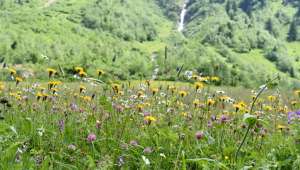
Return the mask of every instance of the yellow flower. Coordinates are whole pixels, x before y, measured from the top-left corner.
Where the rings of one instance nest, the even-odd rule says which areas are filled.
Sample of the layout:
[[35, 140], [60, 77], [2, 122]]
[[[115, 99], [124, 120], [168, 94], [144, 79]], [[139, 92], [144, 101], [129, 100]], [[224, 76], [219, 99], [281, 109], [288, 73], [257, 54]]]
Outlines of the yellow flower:
[[182, 97], [183, 97], [187, 96], [187, 92], [185, 91], [179, 91], [179, 95]]
[[121, 88], [122, 87], [118, 84], [112, 84], [112, 88], [115, 93], [118, 94]]
[[80, 93], [81, 93], [86, 90], [86, 87], [82, 85], [80, 85], [79, 89]]
[[56, 70], [51, 68], [47, 68], [47, 70], [49, 77], [50, 77], [57, 73], [57, 71]]
[[237, 113], [239, 110], [245, 110], [247, 106], [246, 105], [242, 100], [241, 102], [233, 104], [233, 106], [236, 110]]
[[15, 69], [11, 68], [10, 67], [9, 71], [11, 75], [16, 75], [16, 73], [17, 73]]
[[283, 125], [279, 125], [278, 124], [277, 129], [284, 130], [282, 129], [287, 129], [287, 126]]
[[207, 77], [201, 77], [200, 76], [199, 81], [203, 82], [207, 82], [210, 78], [206, 76]]
[[212, 99], [208, 99], [207, 102], [208, 106], [214, 105], [215, 103], [216, 102]]
[[139, 104], [135, 107], [137, 108], [139, 112], [143, 112], [142, 111], [144, 107], [144, 105], [143, 104]]
[[89, 96], [85, 96], [81, 98], [83, 99], [83, 100], [87, 102], [89, 102], [93, 99]]
[[56, 88], [52, 88], [51, 91], [54, 93], [52, 94], [57, 94], [58, 91], [60, 91]]
[[200, 100], [199, 99], [195, 99], [193, 102], [193, 104], [196, 108], [197, 107], [200, 105]]
[[124, 95], [124, 91], [119, 91], [118, 94], [119, 96], [123, 96]]
[[294, 94], [300, 96], [300, 90], [296, 90], [295, 89]]
[[204, 87], [203, 83], [199, 82], [196, 82], [195, 85], [196, 90], [202, 89]]
[[51, 89], [57, 86], [58, 85], [59, 85], [63, 82], [57, 81], [51, 81], [49, 82], [48, 83], [48, 88]]
[[99, 77], [105, 73], [103, 70], [99, 69], [97, 70], [97, 74]]
[[170, 90], [173, 95], [176, 90], [176, 87], [174, 86], [168, 86], [168, 90]]
[[189, 116], [188, 115], [188, 113], [186, 112], [181, 112], [180, 114], [185, 117]]
[[154, 117], [152, 116], [147, 116], [144, 118], [145, 121], [154, 122], [158, 120]]
[[196, 81], [197, 80], [199, 79], [199, 76], [195, 75], [192, 75], [192, 79]]
[[0, 91], [4, 90], [5, 86], [3, 82], [0, 82]]
[[17, 85], [24, 80], [20, 77], [16, 77], [16, 85]]
[[140, 90], [140, 91], [137, 92], [137, 96], [140, 97], [144, 95], [144, 92]]
[[274, 96], [270, 95], [272, 96], [268, 96], [268, 100], [271, 102], [274, 102], [277, 98], [278, 97]]
[[41, 100], [39, 99], [43, 98], [44, 94], [41, 92], [39, 92], [36, 94], [37, 100]]
[[221, 96], [219, 97], [220, 101], [224, 102], [230, 99], [230, 97], [228, 96]]
[[84, 69], [81, 67], [75, 67], [74, 70], [76, 73], [83, 72], [84, 72]]
[[296, 106], [294, 105], [298, 104], [298, 102], [294, 100], [295, 101], [291, 101], [291, 105]]
[[272, 107], [268, 105], [267, 105], [263, 107], [265, 111], [270, 112], [268, 111], [272, 111]]
[[151, 91], [154, 96], [159, 90], [158, 88], [152, 88]]
[[87, 75], [87, 73], [82, 70], [80, 71], [79, 71], [78, 75], [81, 77], [86, 77]]
[[212, 81], [216, 81], [214, 82], [220, 81], [220, 78], [216, 76], [214, 76], [210, 78], [211, 80]]

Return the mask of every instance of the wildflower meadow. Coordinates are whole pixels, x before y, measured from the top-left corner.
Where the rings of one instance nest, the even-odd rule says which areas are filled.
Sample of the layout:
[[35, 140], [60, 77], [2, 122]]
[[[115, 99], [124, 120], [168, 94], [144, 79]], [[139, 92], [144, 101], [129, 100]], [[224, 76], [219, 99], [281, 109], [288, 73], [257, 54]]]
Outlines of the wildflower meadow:
[[276, 76], [267, 80], [265, 84], [255, 90], [220, 87], [216, 85], [223, 78], [214, 76], [200, 76], [192, 73], [189, 81], [185, 83], [173, 82], [161, 82], [149, 80], [131, 81], [103, 80], [106, 73], [102, 70], [96, 70], [94, 75], [87, 75], [83, 67], [75, 67], [74, 72], [75, 81], [68, 81], [63, 78], [58, 70], [51, 68], [43, 71], [45, 81], [26, 80], [14, 68], [6, 69], [4, 74], [8, 76], [10, 80], [1, 82], [0, 87], [1, 91], [0, 96], [1, 109], [0, 118], [0, 169], [151, 169], [278, 169], [300, 169], [300, 130], [299, 123], [300, 115], [299, 104], [300, 90], [283, 91], [277, 86], [280, 81], [280, 77]]

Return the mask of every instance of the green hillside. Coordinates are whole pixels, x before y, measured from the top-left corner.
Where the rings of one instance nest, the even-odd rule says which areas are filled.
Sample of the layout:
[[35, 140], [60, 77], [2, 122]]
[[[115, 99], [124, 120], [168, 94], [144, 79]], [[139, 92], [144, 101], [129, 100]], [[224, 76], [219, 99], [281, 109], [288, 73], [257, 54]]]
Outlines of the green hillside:
[[[42, 70], [46, 67], [57, 67], [59, 63], [64, 69], [69, 70], [78, 65], [87, 68], [88, 74], [94, 74], [95, 68], [102, 68], [111, 75], [121, 79], [130, 79], [151, 78], [155, 68], [159, 68], [157, 79], [174, 80], [177, 74], [177, 69], [183, 65], [184, 71], [189, 70], [207, 75], [215, 75], [222, 78], [222, 84], [251, 86], [260, 84], [269, 76], [278, 73], [291, 85], [297, 85], [296, 79], [300, 77], [299, 62], [300, 50], [298, 50], [300, 37], [299, 29], [300, 23], [299, 0], [190, 0], [187, 6], [187, 13], [185, 17], [185, 30], [181, 33], [177, 31], [180, 14], [184, 1], [178, 0], [73, 0], [0, 0], [0, 55], [4, 62], [10, 64], [16, 64], [31, 68], [39, 75], [38, 70]], [[157, 56], [155, 62], [151, 61], [153, 56]], [[165, 46], [167, 50], [167, 58], [165, 54]]]

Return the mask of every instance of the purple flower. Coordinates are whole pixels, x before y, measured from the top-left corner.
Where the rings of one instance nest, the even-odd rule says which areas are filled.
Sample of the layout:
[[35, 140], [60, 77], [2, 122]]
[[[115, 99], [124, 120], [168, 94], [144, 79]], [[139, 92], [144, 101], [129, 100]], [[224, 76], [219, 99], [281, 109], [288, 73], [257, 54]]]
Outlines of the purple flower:
[[143, 113], [144, 117], [150, 116], [151, 115], [150, 112], [145, 112]]
[[96, 139], [96, 135], [94, 133], [90, 133], [87, 138], [87, 141], [90, 142], [90, 143], [95, 141]]
[[143, 149], [145, 150], [143, 152], [146, 154], [152, 153], [152, 148], [151, 147], [147, 147]]
[[62, 132], [64, 130], [65, 124], [64, 120], [59, 120], [58, 122], [59, 130]]
[[197, 131], [195, 134], [195, 136], [197, 140], [201, 140], [204, 136], [204, 133], [201, 131]]
[[215, 121], [217, 119], [215, 115], [211, 115], [211, 121]]
[[133, 146], [138, 146], [138, 142], [135, 140], [131, 140], [129, 144]]
[[292, 122], [292, 120], [296, 119], [300, 119], [300, 110], [293, 112], [288, 112], [288, 124], [291, 124]]
[[210, 121], [208, 121], [207, 126], [208, 128], [212, 128], [213, 126], [212, 122]]
[[74, 103], [72, 103], [71, 102], [70, 107], [72, 111], [77, 111], [78, 110], [78, 106]]
[[227, 116], [225, 115], [221, 115], [220, 119], [220, 123], [225, 123], [229, 120]]

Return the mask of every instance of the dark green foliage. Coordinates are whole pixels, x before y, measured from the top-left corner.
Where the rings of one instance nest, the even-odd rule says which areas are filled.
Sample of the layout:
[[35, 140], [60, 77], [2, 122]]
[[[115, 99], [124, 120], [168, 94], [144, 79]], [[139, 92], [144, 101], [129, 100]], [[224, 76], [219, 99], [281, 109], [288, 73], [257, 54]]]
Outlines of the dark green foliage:
[[[288, 49], [289, 43], [295, 43], [300, 40], [299, 29], [299, 0], [274, 1], [258, 0], [212, 0], [206, 1], [190, 0], [187, 6], [187, 12], [183, 34], [176, 31], [183, 0], [97, 0], [87, 1], [81, 0], [53, 1], [31, 0], [12, 1], [6, 0], [0, 0], [0, 54], [8, 64], [16, 64], [27, 65], [35, 70], [42, 69], [46, 66], [57, 67], [59, 63], [66, 71], [76, 66], [81, 66], [85, 68], [90, 76], [95, 74], [95, 69], [99, 68], [103, 69], [113, 77], [121, 79], [151, 79], [154, 68], [159, 67], [158, 79], [176, 80], [177, 68], [185, 65], [182, 71], [191, 70], [198, 74], [222, 76], [222, 84], [251, 86], [262, 82], [263, 78], [277, 71], [289, 77], [299, 78], [298, 62], [294, 63], [295, 57], [299, 56], [297, 50]], [[152, 62], [150, 56], [157, 53], [157, 62]], [[167, 58], [165, 51], [166, 45], [168, 47]]]

